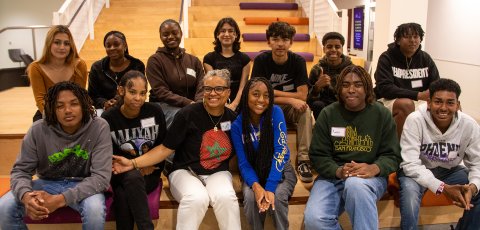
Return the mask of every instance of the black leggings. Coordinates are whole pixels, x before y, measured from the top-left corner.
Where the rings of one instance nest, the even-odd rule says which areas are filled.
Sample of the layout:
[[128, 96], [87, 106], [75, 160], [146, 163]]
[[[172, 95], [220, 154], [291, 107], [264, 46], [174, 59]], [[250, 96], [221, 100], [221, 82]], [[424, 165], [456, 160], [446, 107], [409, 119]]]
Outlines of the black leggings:
[[160, 179], [160, 176], [154, 172], [150, 175], [145, 177], [142, 176], [139, 170], [132, 170], [130, 171], [116, 175], [112, 175], [111, 183], [114, 193], [114, 200], [113, 204], [116, 222], [116, 229], [123, 230], [130, 230], [134, 228], [134, 224], [136, 223], [139, 230], [147, 229], [149, 230], [153, 230], [154, 227], [150, 217], [147, 195], [157, 187]]

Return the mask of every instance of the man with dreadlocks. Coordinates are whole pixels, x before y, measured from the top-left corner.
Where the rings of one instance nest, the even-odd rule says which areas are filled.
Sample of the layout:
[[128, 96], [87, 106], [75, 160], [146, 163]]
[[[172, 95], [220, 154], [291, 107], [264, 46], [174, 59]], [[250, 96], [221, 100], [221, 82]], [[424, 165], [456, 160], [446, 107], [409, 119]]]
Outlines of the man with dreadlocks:
[[[79, 212], [82, 218], [83, 229], [104, 229], [105, 215], [105, 198], [103, 193], [109, 186], [112, 163], [111, 157], [112, 147], [108, 123], [101, 118], [96, 118], [94, 108], [86, 90], [72, 82], [59, 82], [50, 88], [45, 96], [45, 118], [35, 122], [24, 137], [19, 155], [11, 172], [11, 191], [0, 199], [0, 229], [27, 229], [23, 219], [25, 214], [33, 220], [45, 219], [58, 208], [68, 206]], [[35, 172], [38, 179], [32, 181], [32, 177]]]
[[238, 159], [239, 170], [244, 180], [243, 190], [244, 198], [244, 211], [251, 229], [264, 229], [265, 213], [268, 212], [272, 217], [276, 229], [289, 229], [288, 214], [288, 200], [293, 192], [297, 179], [289, 160], [290, 152], [287, 145], [286, 124], [281, 108], [273, 103], [274, 95], [272, 86], [266, 78], [252, 78], [243, 89], [240, 108], [242, 112], [233, 123], [231, 132], [232, 140]]
[[388, 175], [397, 170], [401, 160], [399, 142], [396, 135], [394, 121], [389, 111], [379, 103], [375, 102], [372, 83], [370, 76], [362, 67], [352, 65], [345, 68], [338, 77], [336, 88], [339, 101], [331, 104], [322, 110], [315, 125], [309, 154], [314, 168], [319, 174], [315, 181], [305, 208], [305, 229], [341, 229], [337, 218], [342, 212], [346, 211], [355, 229], [378, 229], [378, 216], [376, 203], [386, 191]]
[[381, 98], [381, 102], [392, 112], [397, 126], [397, 135], [400, 138], [405, 120], [408, 115], [415, 110], [418, 105], [428, 100], [430, 95], [428, 88], [430, 83], [440, 78], [439, 73], [435, 64], [429, 54], [421, 50], [420, 44], [423, 40], [424, 32], [421, 26], [416, 23], [407, 23], [399, 25], [394, 34], [394, 42], [388, 45], [388, 50], [381, 54], [379, 58], [377, 68], [375, 74], [376, 86], [375, 91], [377, 98]]

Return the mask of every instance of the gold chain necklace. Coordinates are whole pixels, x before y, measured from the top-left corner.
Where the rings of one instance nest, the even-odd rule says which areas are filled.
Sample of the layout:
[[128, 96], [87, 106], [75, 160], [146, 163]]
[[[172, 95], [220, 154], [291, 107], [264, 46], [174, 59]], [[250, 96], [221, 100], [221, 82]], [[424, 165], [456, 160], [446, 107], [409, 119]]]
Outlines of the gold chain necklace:
[[215, 123], [212, 118], [208, 111], [205, 109], [211, 121], [214, 125], [214, 132], [217, 132], [218, 130], [217, 126], [220, 122], [223, 117], [224, 113], [224, 111], [217, 122]]

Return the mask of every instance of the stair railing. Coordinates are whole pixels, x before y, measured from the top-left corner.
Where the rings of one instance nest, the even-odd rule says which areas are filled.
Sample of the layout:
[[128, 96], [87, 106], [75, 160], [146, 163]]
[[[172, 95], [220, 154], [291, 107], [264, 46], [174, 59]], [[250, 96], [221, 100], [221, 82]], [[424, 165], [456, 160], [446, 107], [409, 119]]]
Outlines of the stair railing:
[[[86, 0], [80, 1], [76, 0], [66, 0], [58, 12], [53, 12], [52, 26], [62, 24], [68, 26], [72, 33], [78, 50], [80, 50], [83, 45], [88, 34], [90, 34], [90, 39], [94, 38], [93, 24], [96, 18], [103, 7], [103, 3], [108, 9], [110, 4], [108, 0]], [[31, 30], [32, 39], [33, 55], [35, 60], [37, 59], [36, 32], [39, 29], [46, 29], [52, 27], [47, 25], [34, 25], [30, 26], [11, 26], [0, 29], [0, 34], [6, 31], [15, 30]], [[83, 7], [88, 5], [88, 9]], [[88, 22], [88, 26], [85, 26], [86, 22]]]

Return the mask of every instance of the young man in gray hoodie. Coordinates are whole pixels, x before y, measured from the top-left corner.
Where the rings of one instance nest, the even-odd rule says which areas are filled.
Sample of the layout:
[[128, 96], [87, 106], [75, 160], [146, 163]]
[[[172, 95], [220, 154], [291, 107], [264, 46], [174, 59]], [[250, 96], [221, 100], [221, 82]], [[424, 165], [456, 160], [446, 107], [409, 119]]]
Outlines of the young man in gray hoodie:
[[[51, 87], [45, 97], [45, 118], [34, 123], [25, 136], [23, 140], [20, 152], [11, 172], [11, 191], [0, 198], [0, 229], [27, 229], [23, 219], [25, 215], [36, 221], [47, 218], [53, 212], [59, 208], [68, 206], [81, 213], [83, 229], [104, 229], [105, 217], [105, 199], [103, 192], [108, 188], [111, 175], [112, 160], [112, 148], [108, 123], [101, 118], [96, 117], [91, 101], [86, 90], [72, 82], [60, 82]], [[33, 173], [37, 174], [38, 179], [32, 180]]]
[[[417, 229], [418, 215], [421, 200], [427, 188], [438, 195], [442, 193], [452, 200], [454, 204], [464, 209], [464, 213], [455, 229], [478, 229], [480, 225], [480, 200], [478, 194], [480, 183], [480, 127], [474, 119], [458, 110], [460, 106], [458, 99], [461, 92], [460, 86], [454, 81], [449, 79], [440, 79], [429, 84], [430, 98], [428, 104], [421, 105], [417, 111], [410, 114], [406, 120], [401, 138], [402, 156], [403, 160], [398, 177], [400, 184], [400, 197], [401, 229]], [[462, 160], [465, 166], [461, 164]]]

